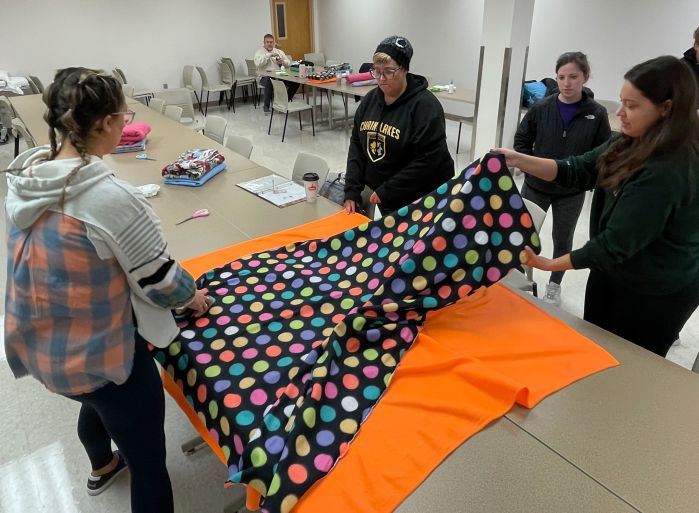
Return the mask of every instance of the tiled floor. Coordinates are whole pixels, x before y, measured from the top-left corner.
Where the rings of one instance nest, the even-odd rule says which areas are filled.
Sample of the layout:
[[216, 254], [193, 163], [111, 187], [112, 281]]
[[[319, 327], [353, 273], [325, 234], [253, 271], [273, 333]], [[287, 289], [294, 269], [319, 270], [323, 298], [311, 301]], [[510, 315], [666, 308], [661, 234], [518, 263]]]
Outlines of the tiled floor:
[[[66, 513], [129, 512], [128, 480], [121, 477], [114, 486], [98, 497], [89, 497], [84, 489], [89, 464], [75, 433], [78, 406], [66, 399], [50, 394], [33, 379], [14, 380], [0, 350], [0, 490], [0, 511], [4, 513]], [[304, 120], [304, 130], [299, 132], [297, 116], [289, 120], [285, 142], [281, 143], [282, 116], [275, 116], [271, 135], [267, 135], [269, 118], [249, 104], [238, 103], [236, 114], [220, 109], [209, 109], [211, 114], [223, 115], [229, 121], [228, 132], [249, 137], [254, 143], [251, 159], [285, 176], [290, 176], [297, 153], [303, 151], [317, 154], [327, 159], [332, 172], [344, 171], [350, 132], [341, 129], [329, 130], [325, 124], [317, 123], [316, 138], [311, 135], [309, 119]], [[168, 437], [168, 464], [175, 492], [176, 509], [178, 513], [212, 512], [220, 513], [225, 505], [240, 498], [240, 489], [224, 489], [225, 468], [209, 450], [203, 450], [191, 457], [183, 456], [178, 446], [195, 434], [187, 420], [172, 400], [167, 399], [166, 430]], [[695, 313], [682, 332], [680, 343], [672, 349], [668, 358], [685, 367], [690, 367], [699, 349], [699, 311]], [[568, 272], [563, 283], [563, 308], [577, 315], [581, 315], [586, 271]], [[585, 243], [588, 233], [589, 201], [586, 201], [575, 239], [575, 247]], [[456, 158], [457, 169], [462, 169], [468, 162], [469, 130], [465, 127], [462, 137], [461, 153]], [[5, 169], [11, 159], [13, 144], [0, 145], [0, 169]], [[455, 152], [457, 129], [456, 123], [446, 122], [450, 151]], [[542, 240], [550, 255], [551, 239], [551, 226], [548, 218], [542, 228]], [[536, 272], [535, 276], [542, 291], [547, 278], [544, 273]], [[341, 115], [341, 102], [335, 99], [335, 113]], [[5, 182], [0, 180], [0, 197], [4, 198]], [[4, 215], [0, 224], [0, 235], [5, 236]], [[0, 246], [0, 260], [4, 261], [6, 248]], [[0, 299], [0, 326], [5, 304]], [[4, 290], [5, 272], [0, 274], [0, 285]]]

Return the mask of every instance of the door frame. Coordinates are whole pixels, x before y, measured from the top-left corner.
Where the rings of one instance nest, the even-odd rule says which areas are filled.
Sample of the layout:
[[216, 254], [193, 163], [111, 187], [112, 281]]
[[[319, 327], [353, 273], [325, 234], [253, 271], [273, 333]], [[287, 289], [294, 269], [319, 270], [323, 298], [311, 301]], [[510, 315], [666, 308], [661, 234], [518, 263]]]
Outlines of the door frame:
[[[309, 16], [309, 28], [310, 34], [311, 52], [315, 52], [315, 43], [314, 10], [314, 0], [306, 0], [308, 6]], [[271, 32], [274, 36], [276, 42], [278, 39], [276, 17], [276, 11], [275, 6], [278, 4], [286, 4], [285, 0], [269, 0], [270, 6], [270, 17], [272, 32]]]

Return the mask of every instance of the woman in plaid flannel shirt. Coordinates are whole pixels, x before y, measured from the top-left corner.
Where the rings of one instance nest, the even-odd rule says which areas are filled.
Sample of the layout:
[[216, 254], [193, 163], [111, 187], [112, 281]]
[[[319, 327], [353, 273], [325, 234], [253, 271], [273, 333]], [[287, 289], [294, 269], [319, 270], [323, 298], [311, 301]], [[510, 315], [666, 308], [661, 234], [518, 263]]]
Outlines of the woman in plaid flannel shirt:
[[[51, 145], [26, 151], [15, 160], [7, 174], [8, 260], [6, 299], [5, 345], [8, 362], [16, 377], [32, 375], [52, 391], [81, 403], [77, 432], [93, 468], [87, 484], [88, 494], [95, 495], [104, 490], [128, 465], [131, 476], [131, 504], [133, 513], [173, 512], [172, 490], [165, 463], [164, 396], [157, 368], [146, 347], [146, 341], [164, 347], [178, 334], [170, 309], [187, 306], [198, 316], [207, 311], [210, 301], [206, 290], [197, 290], [192, 277], [171, 258], [156, 215], [138, 190], [117, 178], [101, 158], [117, 147], [123, 127], [133, 119], [134, 112], [128, 112], [120, 84], [111, 76], [84, 68], [61, 69], [44, 95]], [[113, 454], [111, 442], [119, 448]]]

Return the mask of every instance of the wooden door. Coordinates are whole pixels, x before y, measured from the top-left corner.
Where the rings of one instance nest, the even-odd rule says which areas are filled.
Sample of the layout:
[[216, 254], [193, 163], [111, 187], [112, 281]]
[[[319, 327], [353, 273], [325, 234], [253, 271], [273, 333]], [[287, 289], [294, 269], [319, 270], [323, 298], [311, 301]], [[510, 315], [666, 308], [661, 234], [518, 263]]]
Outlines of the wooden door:
[[313, 52], [312, 0], [270, 0], [273, 33], [278, 47], [295, 60], [302, 60], [305, 53]]

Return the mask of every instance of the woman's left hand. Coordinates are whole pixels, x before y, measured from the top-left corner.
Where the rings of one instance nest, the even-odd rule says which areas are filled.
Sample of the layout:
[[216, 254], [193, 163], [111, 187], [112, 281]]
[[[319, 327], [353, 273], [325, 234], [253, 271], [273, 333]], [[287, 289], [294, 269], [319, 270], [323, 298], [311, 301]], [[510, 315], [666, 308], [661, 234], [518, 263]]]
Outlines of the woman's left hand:
[[373, 204], [380, 204], [381, 202], [381, 201], [377, 193], [375, 192], [373, 192], [370, 197], [369, 201]]
[[526, 261], [522, 264], [545, 271], [564, 271], [573, 269], [572, 263], [569, 254], [554, 259], [550, 259], [536, 254], [529, 246], [525, 246]]

